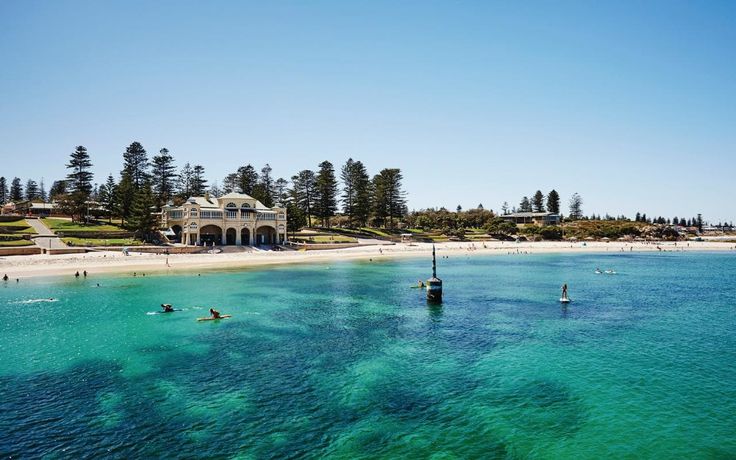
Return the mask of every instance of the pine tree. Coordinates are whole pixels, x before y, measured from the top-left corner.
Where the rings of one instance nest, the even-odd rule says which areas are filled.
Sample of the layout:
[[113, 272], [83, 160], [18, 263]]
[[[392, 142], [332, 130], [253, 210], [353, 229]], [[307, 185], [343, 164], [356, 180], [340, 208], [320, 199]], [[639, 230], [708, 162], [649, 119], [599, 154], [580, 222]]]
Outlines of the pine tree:
[[105, 184], [100, 187], [100, 195], [99, 200], [107, 213], [110, 223], [113, 216], [117, 214], [118, 211], [117, 206], [117, 198], [118, 196], [116, 183], [112, 174], [109, 174]]
[[582, 206], [583, 201], [581, 197], [578, 193], [574, 193], [570, 199], [569, 204], [569, 216], [571, 220], [581, 219], [583, 215]]
[[87, 149], [83, 146], [78, 146], [70, 156], [70, 161], [66, 166], [70, 171], [67, 176], [67, 186], [69, 195], [67, 198], [67, 208], [70, 213], [73, 221], [77, 215], [81, 219], [87, 206], [86, 203], [89, 199], [93, 188], [92, 183], [93, 174], [89, 170], [92, 166]]
[[343, 191], [341, 199], [343, 207], [343, 213], [348, 217], [348, 221], [352, 224], [354, 218], [355, 196], [355, 185], [353, 179], [353, 171], [355, 162], [350, 157], [342, 167], [340, 177], [343, 184]]
[[9, 195], [10, 195], [10, 201], [15, 203], [19, 202], [23, 200], [23, 189], [20, 178], [14, 177], [11, 183]]
[[190, 164], [187, 162], [182, 168], [178, 176], [177, 181], [177, 193], [179, 197], [183, 199], [187, 199], [193, 196], [192, 192], [193, 170]]
[[302, 170], [296, 175], [292, 177], [292, 195], [294, 203], [298, 206], [306, 218], [308, 226], [312, 227], [311, 219], [312, 211], [314, 207], [315, 199], [315, 175], [313, 171], [309, 170]]
[[534, 212], [540, 213], [545, 211], [544, 196], [541, 190], [537, 190], [532, 198], [532, 205]]
[[216, 180], [210, 187], [209, 190], [210, 197], [211, 196], [215, 198], [218, 198], [224, 195], [223, 191], [222, 190], [219, 186]]
[[233, 192], [238, 189], [239, 177], [238, 173], [232, 173], [227, 175], [223, 181], [223, 185], [222, 189], [225, 194]]
[[324, 161], [319, 164], [319, 171], [317, 174], [315, 182], [315, 212], [317, 216], [321, 218], [323, 227], [330, 227], [330, 218], [333, 217], [337, 209], [337, 181], [335, 175], [334, 168], [331, 162]]
[[131, 230], [135, 232], [137, 237], [148, 242], [152, 241], [157, 225], [157, 221], [153, 213], [155, 206], [155, 200], [150, 182], [146, 180], [136, 192], [132, 206], [130, 219], [128, 226]]
[[3, 177], [0, 177], [0, 205], [4, 204], [8, 201], [9, 197], [9, 191], [6, 179], [3, 175]]
[[192, 196], [203, 196], [207, 190], [207, 181], [204, 176], [205, 170], [203, 166], [199, 165], [195, 165], [192, 170], [191, 188], [191, 192]]
[[504, 201], [501, 207], [501, 210], [503, 215], [507, 215], [509, 212], [509, 206], [507, 202], [505, 201]]
[[92, 166], [87, 149], [83, 146], [78, 146], [74, 152], [70, 155], [70, 161], [66, 166], [70, 171], [67, 176], [67, 187], [69, 193], [81, 193], [86, 199], [92, 191], [92, 182], [93, 174], [89, 170]]
[[287, 231], [293, 234], [294, 232], [298, 231], [302, 228], [307, 224], [307, 220], [304, 213], [300, 207], [296, 204], [294, 200], [290, 200], [286, 205], [287, 213]]
[[48, 196], [45, 187], [44, 179], [42, 177], [39, 184], [39, 199], [43, 201], [44, 203], [48, 202]]
[[258, 184], [258, 175], [252, 165], [248, 164], [248, 165], [238, 168], [237, 175], [238, 173], [238, 186], [239, 192], [252, 196], [254, 187]]
[[166, 148], [162, 148], [158, 155], [154, 156], [152, 160], [153, 180], [153, 189], [157, 208], [160, 208], [168, 202], [173, 197], [176, 177], [176, 170], [173, 157]]
[[289, 200], [288, 185], [288, 181], [283, 178], [280, 178], [275, 181], [274, 185], [275, 199], [277, 200], [277, 204], [283, 207], [287, 204]]
[[64, 180], [58, 180], [53, 182], [51, 187], [49, 191], [49, 201], [55, 201], [61, 196], [65, 195], [67, 192], [67, 182]]
[[519, 212], [532, 212], [532, 208], [531, 203], [528, 197], [524, 196], [521, 201], [519, 207]]
[[696, 224], [698, 229], [699, 230], [697, 231], [702, 233], [703, 229], [703, 223], [702, 214], [698, 213], [697, 216], [696, 220]]
[[[372, 210], [372, 183], [365, 167], [361, 161], [355, 161], [350, 165], [349, 178], [352, 189], [352, 203], [350, 221], [351, 225], [366, 226]], [[343, 195], [343, 204], [346, 197], [345, 192]]]
[[399, 169], [391, 168], [386, 168], [381, 171], [373, 178], [374, 202], [374, 213], [377, 220], [385, 226], [387, 217], [389, 227], [393, 228], [395, 218], [401, 218], [406, 212], [406, 204], [405, 193], [402, 188], [402, 183], [403, 177]]
[[273, 207], [275, 194], [274, 189], [274, 182], [272, 176], [272, 169], [268, 163], [261, 170], [261, 174], [258, 182], [259, 188], [258, 197], [254, 196], [256, 198], [260, 201], [267, 207]]
[[33, 179], [28, 179], [26, 183], [25, 190], [25, 199], [29, 201], [36, 200], [39, 196], [39, 192], [37, 183]]
[[150, 178], [149, 169], [149, 163], [146, 151], [139, 142], [133, 142], [126, 148], [126, 152], [123, 154], [124, 162], [123, 171], [129, 175], [132, 182], [133, 186], [136, 191], [142, 186], [144, 182]]
[[554, 214], [559, 215], [560, 213], [560, 197], [558, 193], [554, 189], [549, 192], [547, 199], [547, 211]]
[[130, 217], [134, 198], [136, 194], [136, 190], [130, 172], [124, 171], [120, 181], [115, 189], [115, 193], [114, 197], [118, 212], [123, 222], [127, 222]]

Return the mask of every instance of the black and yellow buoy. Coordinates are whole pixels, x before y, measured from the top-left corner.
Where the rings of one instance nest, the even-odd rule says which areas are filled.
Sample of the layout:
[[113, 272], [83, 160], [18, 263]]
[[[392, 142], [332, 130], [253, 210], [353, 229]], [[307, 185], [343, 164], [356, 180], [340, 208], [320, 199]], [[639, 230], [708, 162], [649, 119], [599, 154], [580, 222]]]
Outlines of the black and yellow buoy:
[[426, 281], [426, 285], [427, 297], [427, 301], [433, 303], [442, 303], [442, 280], [436, 277], [436, 264], [435, 247], [433, 244], [433, 250], [432, 254], [433, 258], [432, 269], [432, 277]]

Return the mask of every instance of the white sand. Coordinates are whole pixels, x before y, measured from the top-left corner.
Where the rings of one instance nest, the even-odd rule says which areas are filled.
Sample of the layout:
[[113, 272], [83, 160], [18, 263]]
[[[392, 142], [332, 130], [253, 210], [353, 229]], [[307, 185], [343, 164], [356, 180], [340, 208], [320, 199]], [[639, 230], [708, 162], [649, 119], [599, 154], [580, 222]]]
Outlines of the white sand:
[[[352, 259], [379, 260], [383, 258], [408, 257], [430, 257], [432, 245], [428, 243], [378, 245], [341, 249], [306, 251], [285, 251], [281, 252], [265, 251], [213, 254], [193, 254], [159, 255], [132, 252], [130, 256], [125, 256], [118, 252], [94, 252], [85, 254], [9, 256], [0, 258], [0, 274], [7, 274], [11, 279], [47, 276], [72, 276], [76, 272], [86, 270], [91, 275], [103, 273], [137, 274], [168, 273], [187, 271], [192, 272], [283, 264], [327, 262]], [[493, 241], [484, 243], [454, 242], [436, 244], [438, 256], [466, 256], [515, 254], [519, 255], [547, 253], [602, 253], [678, 251], [733, 251], [736, 255], [736, 244], [708, 241], [698, 242], [636, 242], [632, 243], [614, 242], [576, 242], [532, 242], [522, 243]]]

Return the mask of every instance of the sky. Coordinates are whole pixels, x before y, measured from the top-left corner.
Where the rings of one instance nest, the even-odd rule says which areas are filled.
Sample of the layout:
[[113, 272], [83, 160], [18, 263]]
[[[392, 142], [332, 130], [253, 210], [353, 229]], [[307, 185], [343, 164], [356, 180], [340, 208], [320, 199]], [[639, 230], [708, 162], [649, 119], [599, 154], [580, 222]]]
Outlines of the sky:
[[121, 170], [124, 147], [138, 140], [152, 156], [165, 146], [181, 164], [202, 164], [211, 183], [249, 162], [258, 168], [269, 162], [276, 176], [287, 177], [329, 159], [337, 169], [350, 157], [363, 161], [372, 175], [387, 167], [401, 168], [410, 209], [464, 206], [499, 210], [504, 201], [517, 206], [522, 196], [557, 189], [565, 206], [574, 191], [583, 196], [583, 213], [691, 217], [701, 212], [708, 221], [736, 220], [733, 179], [736, 172], [736, 2], [442, 1], [244, 1], [0, 1], [0, 175], [51, 182], [66, 175], [65, 164], [77, 144], [88, 147], [98, 182]]

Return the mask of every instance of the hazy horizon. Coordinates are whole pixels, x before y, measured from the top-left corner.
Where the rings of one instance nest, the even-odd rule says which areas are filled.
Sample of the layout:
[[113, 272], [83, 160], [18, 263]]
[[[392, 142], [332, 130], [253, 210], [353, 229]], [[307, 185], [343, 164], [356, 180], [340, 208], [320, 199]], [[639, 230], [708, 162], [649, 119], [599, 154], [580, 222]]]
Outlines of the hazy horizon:
[[557, 189], [566, 214], [568, 198], [576, 191], [584, 198], [583, 213], [692, 217], [699, 213], [709, 222], [734, 220], [732, 176], [736, 168], [734, 117], [736, 110], [736, 3], [715, 2], [703, 5], [674, 2], [596, 4], [574, 3], [492, 4], [484, 2], [358, 3], [323, 2], [266, 4], [230, 2], [6, 2], [0, 3], [0, 56], [2, 60], [0, 122], [2, 177], [52, 181], [66, 176], [65, 164], [76, 145], [84, 145], [92, 156], [96, 183], [121, 170], [124, 148], [134, 141], [141, 142], [151, 157], [166, 146], [181, 167], [186, 162], [205, 165], [207, 179], [221, 183], [225, 175], [250, 162], [257, 170], [269, 162], [275, 177], [287, 177], [329, 159], [338, 171], [348, 157], [363, 161], [372, 175], [386, 167], [401, 168], [410, 209], [483, 205], [498, 212], [503, 201], [517, 207], [522, 196]]

